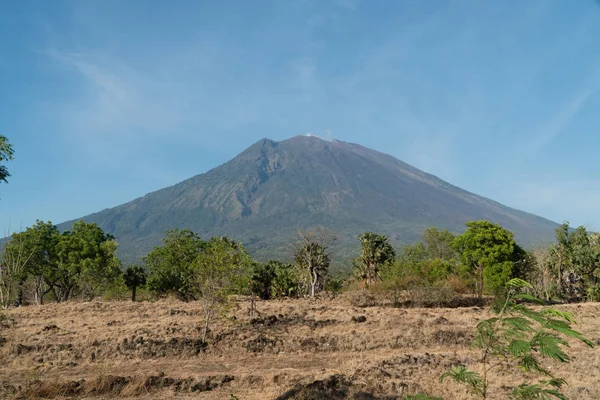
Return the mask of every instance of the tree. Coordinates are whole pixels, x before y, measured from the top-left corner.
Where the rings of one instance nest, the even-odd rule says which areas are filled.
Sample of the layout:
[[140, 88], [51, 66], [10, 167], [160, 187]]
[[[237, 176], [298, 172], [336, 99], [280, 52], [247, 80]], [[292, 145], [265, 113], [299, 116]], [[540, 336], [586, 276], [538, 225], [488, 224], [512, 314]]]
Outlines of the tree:
[[254, 262], [252, 265], [252, 269], [249, 288], [252, 295], [256, 295], [263, 300], [267, 300], [271, 298], [272, 292], [272, 285], [275, 278], [275, 266], [273, 262], [263, 263]]
[[395, 256], [395, 252], [387, 237], [383, 235], [376, 234], [371, 232], [367, 232], [360, 235], [359, 238], [361, 245], [361, 251], [356, 263], [358, 265], [361, 274], [364, 278], [367, 285], [378, 282], [380, 276], [380, 267], [393, 260]]
[[[11, 160], [13, 160], [14, 152], [12, 145], [9, 143], [8, 139], [4, 136], [0, 135], [0, 163]], [[0, 164], [0, 181], [7, 182], [7, 179], [10, 175], [7, 169], [4, 165]]]
[[43, 222], [38, 220], [34, 226], [26, 228], [23, 232], [14, 233], [6, 246], [6, 250], [13, 253], [23, 251], [31, 255], [24, 267], [24, 273], [27, 281], [32, 288], [33, 296], [33, 300], [35, 304], [42, 304], [45, 296], [54, 289], [54, 282], [57, 275], [58, 261], [57, 251], [60, 234], [56, 226], [49, 222]]
[[297, 271], [293, 264], [287, 263], [283, 263], [279, 261], [268, 261], [273, 267], [274, 276], [272, 282], [271, 292], [273, 297], [287, 297], [296, 296], [298, 293], [298, 286], [299, 284]]
[[551, 262], [554, 267], [555, 272], [558, 285], [557, 289], [559, 298], [563, 295], [563, 274], [566, 269], [570, 267], [571, 255], [571, 247], [569, 243], [569, 223], [563, 223], [560, 227], [556, 229], [556, 243], [550, 247], [550, 253], [552, 258]]
[[549, 254], [548, 267], [552, 272], [557, 283], [557, 294], [558, 298], [575, 299], [582, 299], [586, 293], [588, 298], [594, 299], [598, 296], [600, 272], [600, 241], [597, 234], [589, 233], [583, 225], [573, 230], [565, 221], [556, 231], [556, 242], [549, 247]]
[[137, 288], [145, 285], [147, 278], [147, 273], [145, 269], [141, 266], [133, 265], [128, 267], [125, 271], [123, 275], [123, 279], [125, 284], [132, 292], [132, 296], [131, 298], [134, 303], [136, 300], [136, 292]]
[[502, 289], [504, 285], [513, 275], [514, 264], [520, 255], [525, 253], [514, 241], [512, 233], [498, 225], [487, 221], [473, 221], [466, 224], [468, 228], [462, 235], [456, 237], [452, 243], [452, 247], [459, 255], [464, 272], [473, 280], [478, 298], [482, 297], [484, 287], [488, 290], [494, 292]]
[[181, 300], [190, 300], [194, 298], [195, 287], [193, 285], [193, 264], [197, 258], [202, 252], [206, 244], [197, 234], [189, 230], [172, 229], [167, 231], [162, 246], [157, 246], [143, 259], [149, 271], [148, 284], [150, 289], [161, 295], [170, 294], [176, 294]]
[[[491, 373], [495, 368], [504, 372], [511, 367], [516, 367], [526, 374], [526, 381], [512, 390], [510, 397], [514, 399], [547, 399], [554, 398], [563, 400], [567, 398], [559, 391], [565, 383], [564, 379], [553, 376], [549, 369], [542, 366], [543, 358], [550, 359], [567, 364], [570, 360], [563, 347], [569, 347], [567, 339], [576, 339], [593, 348], [593, 343], [570, 326], [574, 323], [574, 316], [567, 312], [563, 312], [553, 308], [544, 308], [535, 311], [522, 303], [528, 301], [539, 305], [543, 304], [540, 300], [524, 292], [533, 289], [529, 283], [520, 279], [512, 279], [506, 283], [505, 299], [496, 311], [496, 316], [478, 323], [473, 347], [481, 352], [481, 373], [474, 372], [463, 366], [453, 367], [441, 376], [441, 380], [450, 379], [465, 386], [475, 395], [483, 399], [490, 398]], [[527, 382], [536, 377], [542, 378], [538, 383]]]
[[423, 241], [427, 250], [428, 256], [433, 259], [440, 259], [446, 261], [452, 260], [455, 256], [455, 252], [452, 246], [452, 243], [455, 237], [452, 233], [447, 230], [439, 230], [433, 226], [425, 230], [423, 234]]
[[28, 263], [32, 256], [32, 252], [19, 237], [8, 242], [4, 242], [0, 251], [0, 306], [4, 309], [8, 308], [13, 301], [13, 297], [19, 288], [25, 277], [25, 270]]
[[250, 271], [251, 259], [242, 245], [225, 237], [215, 237], [208, 241], [201, 252], [193, 263], [193, 282], [196, 296], [202, 304], [204, 315], [204, 326], [202, 340], [206, 342], [210, 322], [217, 312], [227, 305], [229, 295], [240, 291], [248, 281]]
[[102, 229], [94, 223], [87, 223], [83, 221], [77, 221], [73, 226], [72, 231], [67, 231], [61, 234], [57, 246], [58, 266], [54, 279], [54, 286], [56, 297], [59, 302], [67, 301], [75, 289], [79, 289], [82, 295], [90, 298], [97, 294], [99, 288], [111, 282], [120, 275], [120, 262], [116, 255], [117, 243], [112, 235], [104, 233]]
[[335, 240], [335, 236], [330, 232], [321, 228], [316, 228], [309, 231], [299, 231], [299, 237], [296, 246], [296, 250], [294, 254], [294, 260], [297, 267], [308, 283], [310, 296], [314, 297], [317, 292], [324, 289], [328, 273], [330, 262], [330, 258], [328, 254], [328, 250], [330, 246]]

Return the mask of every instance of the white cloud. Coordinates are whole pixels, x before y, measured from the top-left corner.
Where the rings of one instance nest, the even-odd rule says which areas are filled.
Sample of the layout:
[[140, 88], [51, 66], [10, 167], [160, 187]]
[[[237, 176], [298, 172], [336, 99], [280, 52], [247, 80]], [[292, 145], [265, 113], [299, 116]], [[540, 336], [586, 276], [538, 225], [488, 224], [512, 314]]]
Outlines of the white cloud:
[[510, 205], [516, 205], [520, 208], [546, 217], [560, 223], [568, 220], [574, 226], [584, 225], [591, 229], [598, 229], [600, 226], [595, 225], [594, 221], [600, 221], [600, 211], [597, 206], [600, 202], [600, 180], [588, 179], [574, 179], [550, 177], [535, 177], [537, 178], [514, 183], [513, 188], [507, 194], [506, 202]]
[[569, 125], [577, 115], [586, 102], [599, 90], [597, 86], [582, 91], [568, 102], [564, 104], [558, 112], [547, 121], [540, 130], [540, 133], [531, 141], [530, 150], [535, 153], [551, 142], [566, 131]]

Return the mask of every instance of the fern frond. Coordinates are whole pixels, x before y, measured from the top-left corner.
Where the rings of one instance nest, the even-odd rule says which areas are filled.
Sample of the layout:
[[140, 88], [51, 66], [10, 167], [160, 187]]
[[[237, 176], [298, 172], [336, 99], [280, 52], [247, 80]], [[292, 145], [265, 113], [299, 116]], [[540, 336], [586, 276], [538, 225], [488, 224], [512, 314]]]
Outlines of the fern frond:
[[533, 289], [532, 285], [525, 281], [521, 279], [517, 278], [513, 278], [506, 283], [506, 287], [513, 288], [526, 288]]
[[464, 384], [470, 387], [473, 392], [478, 393], [482, 393], [484, 388], [485, 384], [481, 376], [477, 373], [469, 370], [463, 366], [456, 366], [445, 372], [440, 378], [440, 382], [444, 382], [445, 379], [448, 378], [458, 383]]
[[562, 350], [561, 345], [568, 347], [568, 343], [565, 341], [548, 332], [540, 332], [532, 339], [531, 343], [533, 348], [538, 350], [541, 354], [545, 356], [561, 362], [566, 363], [570, 361], [570, 357]]
[[509, 345], [509, 351], [512, 356], [516, 357], [523, 356], [525, 355], [531, 351], [531, 346], [529, 342], [524, 340], [513, 340]]
[[545, 389], [539, 385], [529, 385], [524, 383], [516, 388], [514, 388], [511, 394], [511, 398], [515, 399], [524, 400], [532, 400], [536, 399], [545, 400], [549, 400], [553, 398], [561, 400], [569, 400], [566, 396], [559, 392], [553, 389]]
[[573, 313], [561, 311], [558, 310], [553, 308], [549, 308], [542, 311], [541, 315], [545, 317], [552, 316], [563, 319], [564, 320], [569, 322], [570, 323], [575, 323], [575, 317]]
[[539, 373], [550, 376], [550, 373], [541, 366], [536, 358], [529, 354], [526, 354], [519, 359], [518, 366], [522, 371], [526, 373], [535, 372]]
[[511, 318], [506, 318], [502, 321], [514, 329], [518, 331], [525, 332], [533, 331], [532, 326], [533, 324], [531, 320], [525, 318], [519, 317], [509, 317]]
[[519, 293], [521, 294], [515, 294], [512, 299], [517, 299], [524, 300], [541, 305], [544, 305], [544, 302], [536, 297], [532, 295], [524, 293]]
[[563, 335], [580, 340], [581, 341], [590, 347], [594, 347], [594, 343], [587, 338], [579, 332], [572, 329], [569, 324], [564, 321], [556, 320], [550, 320], [545, 324], [546, 328], [550, 329], [563, 334]]

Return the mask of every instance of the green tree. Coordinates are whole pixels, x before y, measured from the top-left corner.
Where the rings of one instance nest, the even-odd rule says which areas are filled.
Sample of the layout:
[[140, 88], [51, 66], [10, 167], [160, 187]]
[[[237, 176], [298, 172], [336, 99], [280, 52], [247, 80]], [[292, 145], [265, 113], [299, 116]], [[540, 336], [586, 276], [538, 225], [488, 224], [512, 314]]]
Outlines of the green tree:
[[423, 234], [423, 239], [429, 258], [434, 259], [438, 259], [446, 261], [451, 261], [455, 256], [455, 252], [452, 246], [452, 243], [456, 236], [447, 230], [440, 230], [434, 227], [430, 227], [425, 230]]
[[273, 266], [274, 275], [271, 289], [273, 297], [290, 297], [298, 295], [298, 288], [299, 284], [297, 271], [293, 264], [280, 262], [281, 261], [269, 261], [269, 264]]
[[254, 262], [252, 265], [252, 269], [249, 286], [251, 294], [257, 296], [263, 300], [267, 300], [271, 298], [272, 292], [272, 285], [275, 278], [275, 266], [272, 262], [264, 263]]
[[366, 232], [359, 236], [361, 247], [361, 252], [355, 264], [359, 267], [359, 273], [368, 285], [375, 283], [380, 279], [380, 270], [382, 266], [392, 261], [396, 255], [395, 251], [386, 236], [377, 234], [370, 232]]
[[45, 296], [53, 290], [54, 286], [55, 276], [57, 276], [58, 260], [57, 250], [60, 238], [60, 234], [56, 226], [49, 222], [43, 222], [38, 220], [34, 226], [28, 228], [22, 232], [14, 233], [11, 238], [6, 247], [7, 251], [15, 254], [20, 251], [30, 255], [25, 266], [24, 271], [25, 277], [31, 286], [33, 294], [33, 300], [35, 304], [42, 304]]
[[3, 242], [0, 251], [0, 305], [4, 310], [14, 303], [21, 303], [20, 299], [15, 299], [15, 295], [23, 288], [21, 287], [26, 275], [26, 267], [32, 256], [32, 251], [26, 245], [20, 237], [13, 238], [8, 242]]
[[170, 294], [176, 294], [180, 298], [184, 300], [190, 300], [194, 298], [195, 287], [193, 285], [193, 264], [197, 258], [202, 252], [206, 244], [200, 238], [197, 234], [189, 230], [172, 229], [167, 231], [162, 246], [157, 246], [143, 259], [149, 271], [148, 288], [161, 295]]
[[565, 272], [572, 267], [571, 260], [572, 262], [572, 249], [569, 240], [569, 224], [566, 222], [556, 229], [556, 242], [550, 248], [551, 261], [550, 262], [556, 276], [558, 297], [562, 297], [564, 293], [564, 286], [563, 284]]
[[[6, 161], [13, 160], [14, 150], [7, 137], [0, 135], [0, 163], [2, 163]], [[0, 164], [0, 182], [1, 181], [7, 182], [7, 178], [11, 175], [10, 174], [7, 169], [4, 165]]]
[[137, 288], [146, 285], [147, 277], [147, 273], [145, 269], [141, 266], [136, 265], [132, 265], [127, 268], [123, 274], [123, 279], [125, 284], [132, 292], [131, 300], [134, 302], [136, 301], [136, 294]]
[[197, 257], [193, 263], [193, 282], [196, 296], [202, 304], [204, 315], [204, 326], [202, 340], [206, 342], [210, 322], [218, 311], [223, 309], [228, 303], [229, 295], [241, 292], [250, 275], [251, 259], [242, 245], [225, 237], [216, 237], [209, 240], [205, 245], [203, 250]]
[[57, 246], [58, 266], [55, 276], [54, 286], [56, 290], [57, 298], [60, 302], [67, 301], [75, 289], [79, 289], [82, 295], [90, 298], [98, 294], [98, 289], [111, 282], [120, 275], [120, 260], [116, 257], [117, 243], [112, 235], [104, 233], [102, 229], [94, 223], [87, 223], [83, 221], [78, 221], [73, 226], [73, 230], [62, 233]]
[[308, 231], [300, 231], [298, 240], [296, 244], [296, 250], [294, 254], [294, 260], [299, 273], [304, 279], [307, 284], [309, 296], [314, 297], [316, 293], [323, 290], [325, 286], [329, 271], [330, 259], [328, 252], [329, 247], [335, 240], [335, 236], [330, 232], [324, 229], [318, 228]]
[[492, 292], [496, 292], [504, 287], [504, 284], [514, 276], [515, 263], [520, 255], [525, 253], [514, 241], [512, 233], [498, 225], [487, 221], [473, 221], [466, 224], [468, 228], [463, 234], [456, 237], [452, 243], [453, 248], [459, 256], [464, 271], [473, 281], [477, 295], [481, 299], [484, 288]]
[[[481, 351], [481, 373], [474, 372], [463, 366], [455, 366], [442, 375], [441, 380], [449, 379], [466, 386], [475, 395], [483, 399], [490, 398], [490, 387], [493, 382], [489, 374], [494, 370], [506, 371], [512, 367], [516, 367], [525, 374], [526, 381], [512, 390], [510, 399], [547, 399], [554, 398], [564, 400], [567, 398], [559, 391], [566, 383], [564, 379], [556, 377], [542, 363], [544, 358], [567, 364], [571, 359], [565, 352], [564, 348], [569, 346], [567, 339], [576, 339], [593, 348], [593, 343], [580, 333], [571, 328], [575, 318], [572, 314], [552, 308], [531, 309], [522, 302], [527, 301], [540, 305], [544, 303], [525, 292], [533, 289], [530, 284], [520, 279], [515, 278], [506, 283], [505, 299], [495, 311], [497, 315], [479, 323], [473, 343], [473, 347]], [[532, 383], [531, 379], [539, 379], [538, 383]]]
[[403, 246], [396, 259], [394, 262], [387, 265], [382, 270], [382, 278], [385, 280], [389, 280], [410, 275], [417, 276], [424, 279], [422, 268], [423, 263], [428, 259], [428, 255], [427, 250], [424, 244], [419, 242], [415, 244]]

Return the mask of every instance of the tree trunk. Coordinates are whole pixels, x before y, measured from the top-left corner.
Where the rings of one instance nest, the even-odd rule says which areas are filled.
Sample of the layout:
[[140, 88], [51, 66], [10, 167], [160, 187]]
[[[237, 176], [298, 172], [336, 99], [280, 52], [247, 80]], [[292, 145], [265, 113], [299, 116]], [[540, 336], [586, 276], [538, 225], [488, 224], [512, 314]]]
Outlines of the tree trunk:
[[205, 321], [202, 339], [203, 343], [206, 343], [206, 339], [208, 334], [209, 326], [209, 324], [211, 317], [212, 312], [206, 312], [205, 315]]
[[251, 294], [250, 312], [250, 318], [254, 318], [255, 310], [255, 294], [253, 291]]
[[317, 282], [318, 278], [316, 270], [313, 270], [312, 276], [311, 279], [311, 297], [314, 297], [315, 295], [315, 289]]
[[478, 265], [477, 270], [477, 275], [478, 273], [477, 279], [478, 281], [476, 282], [477, 294], [479, 300], [482, 300], [484, 281], [484, 266], [482, 265]]
[[135, 286], [133, 286], [132, 289], [132, 295], [131, 299], [133, 303], [134, 302], [136, 301], [136, 291], [137, 287]]

